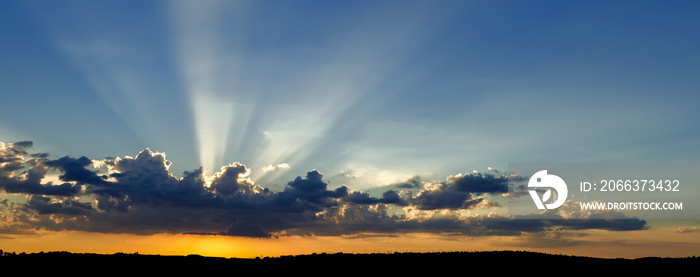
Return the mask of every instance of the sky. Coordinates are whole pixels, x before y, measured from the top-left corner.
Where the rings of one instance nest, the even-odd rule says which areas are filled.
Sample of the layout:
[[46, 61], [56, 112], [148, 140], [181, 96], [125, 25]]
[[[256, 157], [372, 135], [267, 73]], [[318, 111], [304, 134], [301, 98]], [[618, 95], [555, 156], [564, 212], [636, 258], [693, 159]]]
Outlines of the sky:
[[673, 220], [634, 218], [604, 221], [514, 220], [507, 215], [509, 162], [698, 162], [700, 143], [698, 77], [700, 72], [699, 3], [692, 1], [128, 1], [0, 1], [0, 221], [0, 250], [21, 252], [62, 251], [111, 253], [127, 252], [247, 257], [329, 252], [532, 250], [541, 252], [613, 257], [697, 255], [700, 250], [700, 219]]

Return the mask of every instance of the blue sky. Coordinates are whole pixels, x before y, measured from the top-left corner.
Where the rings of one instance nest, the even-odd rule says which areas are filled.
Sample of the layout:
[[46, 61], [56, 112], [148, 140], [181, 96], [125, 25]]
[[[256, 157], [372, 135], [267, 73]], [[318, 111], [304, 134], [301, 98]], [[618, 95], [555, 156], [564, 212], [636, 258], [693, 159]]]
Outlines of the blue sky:
[[[83, 156], [95, 160], [138, 155], [145, 148], [168, 155], [170, 172], [180, 178], [202, 166], [210, 174], [238, 161], [250, 170], [248, 177], [258, 185], [282, 192], [298, 175], [313, 180], [312, 170], [319, 170], [330, 191], [343, 185], [352, 190], [378, 189], [419, 178], [426, 183], [446, 182], [448, 176], [492, 169], [507, 170], [508, 162], [538, 162], [697, 161], [699, 150], [698, 76], [700, 72], [698, 3], [689, 1], [166, 1], [0, 1], [0, 97], [0, 142], [33, 141], [32, 153], [49, 153], [51, 159]], [[264, 167], [279, 165], [274, 171]]]
[[380, 2], [369, 1], [329, 3], [306, 1], [285, 3], [228, 1], [199, 3], [170, 1], [25, 3], [9, 1], [3, 7], [2, 88], [5, 105], [0, 123], [7, 141], [27, 139], [57, 155], [84, 155], [94, 158], [134, 155], [146, 147], [168, 154], [176, 174], [203, 165], [211, 170], [235, 161], [250, 164], [254, 171], [267, 164], [290, 163], [295, 175], [315, 167], [328, 172], [382, 169], [395, 178], [414, 173], [443, 175], [506, 165], [510, 161], [662, 160], [689, 159], [698, 130], [690, 123], [696, 116], [697, 38], [692, 35], [698, 26], [695, 3], [682, 1], [670, 4], [651, 1], [606, 3], [602, 2], [496, 1]]

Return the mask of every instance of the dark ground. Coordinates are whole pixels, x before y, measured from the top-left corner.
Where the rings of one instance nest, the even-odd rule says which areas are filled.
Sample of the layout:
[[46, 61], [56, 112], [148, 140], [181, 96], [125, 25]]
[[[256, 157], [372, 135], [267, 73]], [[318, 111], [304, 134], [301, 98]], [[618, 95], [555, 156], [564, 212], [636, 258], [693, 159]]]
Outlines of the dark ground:
[[58, 252], [23, 254], [5, 254], [0, 257], [0, 266], [4, 272], [16, 272], [36, 274], [44, 272], [57, 272], [74, 273], [78, 275], [128, 274], [185, 275], [199, 275], [209, 274], [238, 276], [268, 274], [294, 276], [298, 274], [313, 275], [361, 274], [370, 275], [401, 274], [438, 276], [443, 275], [472, 275], [478, 273], [490, 273], [499, 276], [512, 273], [529, 276], [557, 277], [567, 275], [581, 276], [585, 274], [629, 276], [641, 274], [648, 276], [657, 272], [666, 275], [688, 275], [695, 276], [700, 266], [700, 257], [670, 258], [609, 259], [545, 254], [532, 252], [510, 251], [494, 251], [488, 252], [401, 253], [387, 254], [349, 254], [345, 253], [304, 255], [249, 259], [206, 257], [193, 255], [187, 256], [166, 256], [116, 253], [108, 255]]

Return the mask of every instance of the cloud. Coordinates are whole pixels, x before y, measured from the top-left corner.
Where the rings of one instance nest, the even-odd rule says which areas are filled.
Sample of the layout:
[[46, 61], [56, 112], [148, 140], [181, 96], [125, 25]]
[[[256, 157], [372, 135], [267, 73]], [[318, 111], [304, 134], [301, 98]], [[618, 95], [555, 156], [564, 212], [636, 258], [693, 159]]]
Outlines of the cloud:
[[[601, 229], [619, 231], [644, 229], [647, 222], [637, 219], [608, 220], [603, 215], [589, 214], [570, 219], [556, 213], [547, 219], [519, 218], [514, 219], [492, 214], [484, 216], [467, 216], [464, 211], [497, 207], [499, 203], [486, 197], [505, 192], [506, 177], [479, 173], [448, 176], [445, 182], [427, 183], [418, 175], [404, 182], [389, 184], [379, 197], [364, 191], [352, 191], [345, 185], [330, 187], [319, 170], [312, 170], [287, 182], [283, 190], [275, 191], [259, 186], [250, 177], [251, 170], [242, 163], [231, 163], [212, 175], [206, 175], [202, 168], [183, 172], [182, 177], [177, 177], [170, 172], [171, 162], [167, 160], [165, 154], [145, 149], [134, 157], [110, 158], [92, 160], [87, 157], [48, 159], [48, 155], [28, 153], [32, 142], [0, 143], [0, 189], [6, 193], [23, 194], [28, 196], [26, 202], [8, 203], [8, 199], [2, 200], [3, 221], [11, 223], [7, 230], [31, 229], [70, 230], [110, 233], [152, 234], [157, 233], [189, 233], [266, 238], [292, 234], [339, 235], [377, 233], [427, 232], [476, 236], [505, 235], [546, 232], [556, 229], [567, 230]], [[61, 183], [42, 182], [49, 173], [58, 173]]]
[[363, 191], [355, 191], [351, 192], [342, 199], [346, 202], [357, 204], [365, 204], [369, 205], [378, 204], [394, 204], [400, 206], [404, 206], [408, 205], [408, 200], [403, 197], [397, 192], [393, 190], [388, 190], [383, 193], [381, 198], [377, 198], [373, 197], [368, 193]]
[[263, 167], [263, 171], [266, 172], [272, 172], [276, 171], [280, 169], [288, 169], [290, 168], [289, 164], [285, 163], [281, 163], [274, 166], [273, 165], [269, 165], [265, 167]]
[[479, 199], [473, 199], [470, 193], [456, 190], [451, 186], [444, 184], [438, 184], [433, 186], [430, 190], [426, 190], [419, 193], [417, 197], [412, 200], [412, 203], [420, 209], [430, 210], [437, 209], [455, 209], [468, 208], [479, 203]]
[[86, 169], [86, 167], [93, 164], [92, 160], [85, 157], [77, 158], [77, 159], [65, 156], [57, 160], [45, 161], [43, 164], [51, 168], [60, 170], [63, 174], [59, 176], [59, 179], [66, 182], [75, 182], [78, 184], [92, 184], [105, 185], [107, 177], [106, 175], [98, 175], [96, 171]]
[[[416, 205], [419, 209], [429, 210], [438, 209], [466, 209], [496, 207], [498, 204], [487, 200], [479, 195], [486, 194], [501, 194], [508, 191], [507, 184], [507, 178], [504, 176], [497, 176], [490, 174], [484, 174], [476, 172], [473, 174], [459, 174], [447, 177], [447, 182], [438, 183], [429, 186], [426, 190], [422, 191], [412, 200], [412, 204]], [[406, 187], [414, 187], [418, 185], [420, 179], [415, 177], [408, 180], [411, 182], [401, 186]]]
[[235, 221], [230, 227], [226, 233], [226, 235], [233, 236], [255, 237], [266, 238], [270, 237], [271, 235], [263, 230], [261, 226], [257, 224], [247, 222]]
[[392, 184], [392, 186], [394, 186], [401, 189], [406, 189], [421, 188], [424, 184], [421, 177], [417, 175], [413, 177], [412, 177], [405, 181]]
[[326, 200], [335, 199], [341, 197], [347, 196], [348, 192], [347, 187], [342, 186], [332, 191], [327, 189], [327, 184], [322, 180], [323, 174], [316, 170], [312, 170], [307, 173], [306, 178], [296, 177], [296, 179], [288, 183], [284, 192], [292, 195], [300, 199], [303, 199], [309, 202], [328, 205], [328, 204], [333, 205]]
[[236, 194], [239, 190], [248, 191], [253, 190], [254, 183], [252, 180], [245, 178], [250, 174], [250, 170], [244, 165], [240, 163], [235, 163], [222, 167], [220, 172], [215, 174], [211, 182], [211, 188], [214, 189], [216, 194], [229, 195]]
[[21, 193], [43, 195], [71, 196], [79, 193], [80, 187], [75, 184], [70, 183], [66, 183], [55, 185], [51, 183], [42, 184], [41, 181], [50, 169], [60, 162], [47, 160], [44, 155], [30, 155], [26, 150], [34, 144], [28, 140], [22, 142], [5, 144], [0, 141], [0, 189], [10, 193]]
[[9, 144], [9, 147], [14, 148], [18, 150], [24, 150], [32, 147], [33, 146], [33, 142], [31, 141], [19, 141], [21, 142], [17, 142]]
[[552, 220], [552, 224], [557, 224], [561, 226], [565, 229], [574, 230], [597, 229], [615, 231], [623, 231], [642, 230], [646, 228], [646, 221], [634, 218], [607, 219], [601, 218], [588, 218], [586, 219], [572, 219]]
[[447, 178], [447, 183], [454, 187], [458, 191], [473, 193], [508, 193], [508, 179], [503, 176], [498, 176], [491, 174], [484, 174], [476, 172], [473, 174], [458, 174]]
[[56, 201], [48, 197], [33, 195], [27, 203], [26, 208], [36, 211], [39, 214], [51, 214], [74, 215], [82, 215], [87, 214], [93, 210], [92, 206], [88, 203], [82, 203], [69, 199], [62, 200], [60, 201]]
[[687, 227], [684, 226], [674, 229], [674, 232], [681, 233], [687, 233], [700, 232], [700, 227], [693, 226], [691, 227]]

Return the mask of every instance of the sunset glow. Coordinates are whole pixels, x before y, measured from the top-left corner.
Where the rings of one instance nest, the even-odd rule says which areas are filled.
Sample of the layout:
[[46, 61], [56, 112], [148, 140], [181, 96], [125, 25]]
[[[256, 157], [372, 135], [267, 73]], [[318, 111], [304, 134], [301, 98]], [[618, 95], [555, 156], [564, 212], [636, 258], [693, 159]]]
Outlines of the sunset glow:
[[[616, 199], [635, 202], [649, 195], [665, 201], [683, 201], [683, 218], [633, 216], [618, 209], [583, 211], [573, 209], [586, 199], [580, 183], [563, 184], [556, 192], [513, 170], [511, 162], [657, 163], [686, 165], [700, 162], [700, 114], [698, 89], [700, 4], [693, 2], [426, 1], [71, 1], [49, 2], [7, 0], [0, 5], [0, 98], [0, 251], [24, 253], [56, 251], [254, 258], [317, 253], [375, 253], [516, 250], [601, 257], [686, 257], [700, 254], [700, 176], [690, 167], [678, 193], [630, 193]], [[519, 199], [540, 214], [509, 212], [509, 200]], [[529, 202], [538, 198], [561, 200], [554, 209]]]

